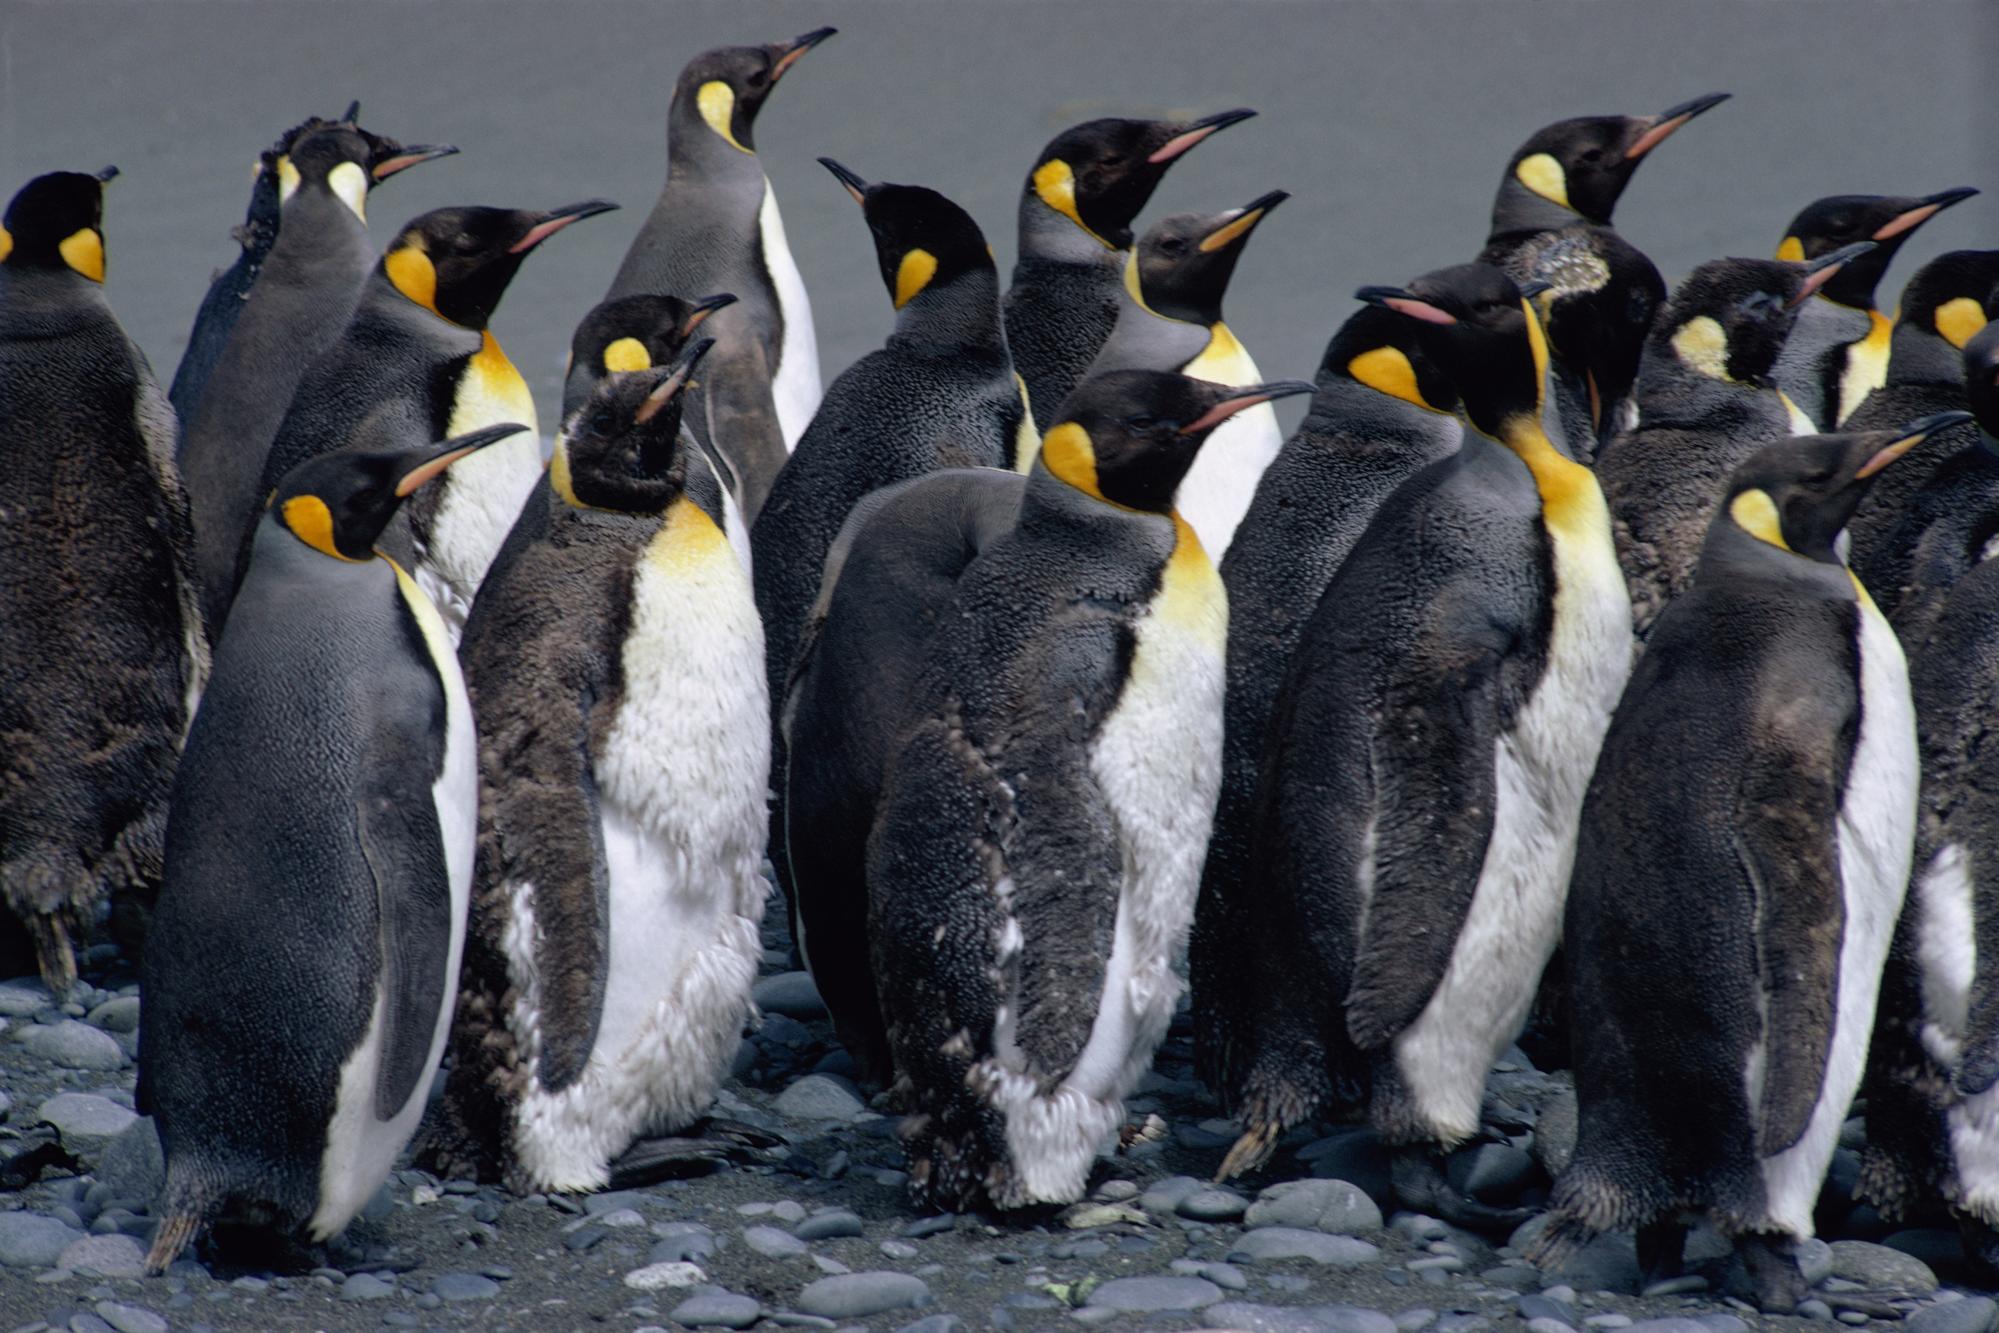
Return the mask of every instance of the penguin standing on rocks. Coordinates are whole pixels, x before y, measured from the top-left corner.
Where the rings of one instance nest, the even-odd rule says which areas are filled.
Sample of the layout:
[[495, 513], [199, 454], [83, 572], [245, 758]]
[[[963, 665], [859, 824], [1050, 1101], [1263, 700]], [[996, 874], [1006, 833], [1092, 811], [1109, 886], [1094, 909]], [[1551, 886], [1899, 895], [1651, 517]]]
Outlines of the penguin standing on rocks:
[[193, 517], [196, 561], [206, 618], [219, 630], [236, 583], [238, 557], [270, 491], [262, 485], [266, 456], [303, 376], [341, 338], [377, 258], [365, 221], [366, 198], [374, 185], [413, 165], [457, 152], [452, 146], [403, 146], [342, 122], [302, 135], [275, 163], [280, 199], [280, 233], [187, 419], [179, 455]]
[[608, 201], [592, 200], [548, 211], [471, 207], [433, 210], [403, 226], [370, 277], [358, 307], [340, 341], [304, 376], [265, 463], [267, 486], [306, 459], [347, 446], [353, 440], [436, 439], [508, 420], [527, 424], [527, 432], [479, 453], [418, 494], [401, 510], [414, 544], [413, 574], [435, 604], [455, 642], [480, 583], [543, 471], [532, 395], [488, 327], [494, 311], [527, 254], [571, 223], [615, 209]]
[[761, 953], [768, 706], [761, 673], [761, 635], [747, 577], [723, 536], [719, 486], [679, 423], [679, 397], [710, 342], [691, 342], [672, 365], [608, 376], [571, 419], [549, 473], [563, 505], [546, 534], [483, 585], [460, 650], [480, 734], [482, 797], [471, 933], [444, 1116], [467, 1140], [461, 1151], [480, 1178], [503, 1177], [517, 1192], [595, 1190], [610, 1182], [611, 1162], [640, 1136], [682, 1128], [703, 1114], [736, 1051]]
[[1312, 386], [1298, 381], [1231, 389], [1161, 372], [1117, 371], [1080, 385], [1045, 438], [1011, 532], [990, 544], [963, 575], [924, 656], [908, 728], [891, 757], [868, 851], [869, 935], [890, 1049], [911, 1116], [903, 1124], [914, 1200], [949, 1209], [1070, 1202], [1080, 1196], [1097, 1150], [1164, 1035], [1181, 988], [1173, 964], [1190, 919], [1219, 776], [1226, 597], [1195, 533], [1172, 509], [1174, 492], [1208, 433], [1234, 411]]
[[1794, 1247], [1812, 1234], [1812, 1211], [1863, 1069], [1884, 959], [1908, 882], [1917, 797], [1917, 745], [1907, 669], [1894, 633], [1834, 550], [1838, 534], [1873, 477], [1954, 413], [1890, 432], [1789, 438], [1766, 446], [1734, 472], [1712, 521], [1693, 585], [1662, 612], [1606, 736], [1585, 804], [1563, 938], [1574, 1005], [1592, 1021], [1573, 1026], [1580, 1131], [1572, 1159], [1556, 1180], [1538, 1263], [1607, 1231], [1634, 1231], [1648, 1282], [1677, 1275], [1689, 1221], [1705, 1216], [1737, 1245], [1755, 1301], [1767, 1312], [1789, 1312], [1806, 1291]]
[[1395, 1149], [1393, 1183], [1405, 1206], [1477, 1226], [1521, 1220], [1472, 1202], [1442, 1178], [1437, 1155], [1477, 1132], [1487, 1070], [1521, 1028], [1558, 935], [1583, 788], [1631, 662], [1630, 606], [1612, 544], [1609, 514], [1590, 471], [1558, 452], [1541, 426], [1547, 351], [1527, 298], [1499, 269], [1477, 264], [1438, 271], [1404, 288], [1364, 288], [1360, 295], [1416, 322], [1426, 352], [1456, 387], [1471, 425], [1458, 452], [1418, 472], [1388, 496], [1324, 593], [1298, 647], [1273, 715], [1248, 882], [1257, 886], [1237, 942], [1238, 969], [1256, 974], [1224, 1073], [1245, 1130], [1220, 1167], [1226, 1177], [1265, 1161], [1281, 1132], [1335, 1102], [1365, 1099], [1372, 1126]]
[[108, 892], [149, 900], [159, 880], [169, 790], [181, 741], [208, 668], [207, 646], [192, 578], [187, 510], [173, 461], [174, 419], [143, 355], [122, 330], [101, 292], [106, 270], [101, 197], [115, 167], [93, 174], [62, 172], [36, 177], [15, 194], [0, 226], [0, 563], [0, 899], [28, 927], [42, 978], [60, 999], [76, 980], [75, 943]]
[[753, 523], [788, 453], [805, 431], [821, 399], [821, 385], [816, 338], [807, 291], [788, 246], [776, 199], [755, 150], [754, 124], [771, 91], [801, 57], [838, 30], [827, 27], [770, 45], [718, 48], [690, 60], [674, 86], [668, 114], [668, 169], [661, 195], [620, 266], [606, 297], [730, 291], [739, 299], [708, 326], [717, 346], [687, 404], [686, 416], [697, 439], [726, 457], [746, 523]]
[[1742, 259], [1714, 260], [1697, 268], [1678, 286], [1648, 338], [1638, 386], [1639, 426], [1613, 443], [1597, 461], [1595, 472], [1613, 514], [1618, 551], [1633, 599], [1635, 629], [1643, 637], [1663, 607], [1687, 585], [1699, 556], [1707, 526], [1735, 468], [1761, 445], [1810, 427], [1772, 379], [1776, 361], [1801, 304], [1871, 243], [1863, 242], [1807, 263]]
[[282, 480], [255, 535], [249, 572], [216, 650], [215, 669], [176, 776], [167, 837], [166, 876], [143, 970], [139, 1104], [156, 1119], [166, 1166], [148, 1270], [164, 1272], [204, 1223], [228, 1222], [329, 1240], [370, 1200], [416, 1127], [448, 1036], [471, 884], [478, 796], [473, 720], [456, 658], [438, 614], [410, 576], [374, 548], [399, 503], [455, 460], [524, 428], [511, 424], [415, 449], [311, 459]]
[[1785, 343], [1774, 374], [1778, 385], [1808, 418], [1827, 431], [1841, 427], [1873, 390], [1884, 384], [1892, 347], [1894, 321], [1875, 306], [1875, 290], [1898, 249], [1935, 214], [1978, 193], [1975, 188], [1959, 187], [1920, 198], [1859, 195], [1826, 197], [1804, 208], [1791, 223], [1777, 251], [1777, 259], [1805, 263], [1860, 241], [1873, 242], [1873, 249], [1849, 261], [1800, 308], [1795, 329]]
[[1107, 118], [1085, 122], [1061, 132], [1043, 148], [1024, 186], [1018, 213], [1018, 256], [1003, 308], [1007, 335], [1038, 429], [1045, 430], [1067, 395], [1085, 373], [1117, 323], [1125, 262], [1134, 241], [1130, 226], [1172, 164], [1207, 137], [1257, 113], [1238, 108], [1188, 122]]
[[1235, 960], [1252, 827], [1270, 714], [1294, 650], [1326, 587], [1386, 496], [1415, 472], [1457, 451], [1463, 439], [1456, 389], [1423, 349], [1417, 322], [1384, 307], [1364, 304], [1338, 331], [1325, 351], [1308, 414], [1259, 481], [1254, 500], [1219, 568], [1230, 604], [1223, 777], [1190, 945], [1196, 1058], [1204, 1078], [1219, 1089], [1229, 1023], [1240, 1007], [1229, 994], [1244, 975]]
[[[1223, 320], [1221, 306], [1232, 272], [1251, 234], [1266, 215], [1289, 195], [1275, 190], [1242, 207], [1215, 215], [1177, 214], [1156, 224], [1126, 257], [1124, 293], [1117, 321], [1085, 377], [1117, 369], [1160, 369], [1238, 388], [1264, 381], [1252, 358]], [[1258, 479], [1277, 454], [1283, 440], [1274, 411], [1266, 404], [1234, 415], [1218, 427], [1183, 484], [1180, 510], [1214, 558], [1221, 559], [1248, 507]]]
[[1614, 208], [1643, 158], [1686, 123], [1729, 97], [1717, 92], [1684, 102], [1653, 116], [1597, 116], [1562, 120], [1537, 131], [1512, 155], [1496, 197], [1487, 242], [1478, 260], [1504, 269], [1517, 282], [1541, 281], [1550, 285], [1544, 308], [1555, 378], [1554, 406], [1561, 431], [1583, 462], [1629, 423], [1631, 394], [1646, 337], [1667, 290], [1651, 260], [1610, 227]]

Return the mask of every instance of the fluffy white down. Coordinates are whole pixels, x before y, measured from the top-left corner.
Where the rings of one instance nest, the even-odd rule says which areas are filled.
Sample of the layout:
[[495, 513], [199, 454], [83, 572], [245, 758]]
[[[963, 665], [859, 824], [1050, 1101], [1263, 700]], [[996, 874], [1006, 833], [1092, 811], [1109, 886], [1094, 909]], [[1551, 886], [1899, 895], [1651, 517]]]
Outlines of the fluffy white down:
[[1630, 668], [1633, 634], [1629, 596], [1614, 554], [1607, 510], [1593, 484], [1573, 524], [1550, 524], [1555, 578], [1553, 629], [1543, 678], [1516, 718], [1514, 730], [1495, 742], [1496, 797], [1493, 826], [1473, 900], [1443, 977], [1424, 1011], [1393, 1042], [1395, 1064], [1431, 1134], [1443, 1145], [1457, 1144], [1477, 1131], [1487, 1070], [1520, 1030], [1560, 931], [1585, 788]]
[[[1904, 656], [1896, 637], [1864, 592], [1857, 605], [1860, 652], [1860, 730], [1837, 823], [1837, 842], [1845, 923], [1840, 952], [1831, 1048], [1812, 1115], [1797, 1144], [1762, 1161], [1767, 1226], [1803, 1238], [1812, 1235], [1812, 1212], [1845, 1116], [1862, 1077], [1873, 1024], [1879, 981], [1909, 881], [1918, 791], [1918, 761], [1915, 723]], [[1752, 1084], [1750, 1106], [1760, 1105], [1760, 1086]]]
[[[1217, 427], [1202, 446], [1178, 493], [1178, 507], [1214, 560], [1220, 561], [1250, 504], [1263, 471], [1275, 460], [1282, 443], [1282, 433], [1273, 408], [1265, 402], [1235, 414]], [[1234, 387], [1261, 384], [1264, 378], [1250, 355], [1222, 325], [1205, 350], [1182, 369], [1190, 377]]]
[[775, 195], [766, 179], [759, 221], [766, 267], [773, 284], [784, 323], [782, 341], [772, 387], [775, 406], [787, 450], [793, 449], [818, 409], [822, 394], [816, 335], [807, 291], [789, 247]]
[[[1105, 984], [1089, 1039], [1075, 1066], [1051, 1093], [1037, 1096], [1035, 1078], [1012, 1040], [1012, 1016], [1002, 1007], [995, 1033], [996, 1054], [973, 1071], [1003, 1115], [1018, 1197], [1008, 1204], [1068, 1202], [1080, 1197], [1099, 1144], [1123, 1120], [1123, 1100], [1137, 1084], [1168, 1026], [1183, 983], [1173, 968], [1190, 924], [1220, 781], [1226, 597], [1212, 564], [1185, 527], [1158, 596], [1137, 625], [1137, 643], [1126, 684], [1090, 755], [1090, 769], [1117, 820], [1124, 876]], [[1020, 948], [1019, 927], [1009, 916], [1002, 924], [997, 949]]]
[[321, 1160], [319, 1203], [306, 1228], [313, 1239], [322, 1242], [337, 1233], [370, 1201], [419, 1124], [449, 1034], [465, 937], [477, 828], [478, 789], [473, 715], [457, 660], [439, 615], [411, 579], [398, 568], [398, 585], [415, 615], [443, 684], [447, 709], [444, 762], [431, 791], [442, 838], [451, 904], [449, 950], [437, 1018], [424, 1068], [409, 1098], [389, 1122], [376, 1118], [373, 1105], [380, 1062], [386, 992], [378, 982], [368, 1029], [342, 1066], [335, 1106]]
[[[703, 1114], [736, 1049], [761, 951], [759, 932], [767, 887], [762, 875], [769, 729], [761, 630], [746, 573], [712, 521], [686, 500], [678, 501], [635, 571], [631, 625], [623, 650], [624, 697], [602, 753], [594, 758], [610, 879], [609, 973], [597, 1040], [581, 1078], [553, 1095], [533, 1082], [515, 1110], [516, 1183], [534, 1190], [590, 1190], [607, 1183], [609, 1162], [639, 1138], [680, 1128]], [[533, 884], [510, 885], [511, 916], [504, 943], [517, 998], [507, 1020], [530, 1068], [539, 1060], [540, 981], [534, 963], [537, 932]]]
[[[1918, 947], [1924, 1010], [1922, 1040], [1927, 1053], [1945, 1069], [1954, 1069], [1961, 1057], [1976, 963], [1974, 867], [1965, 848], [1952, 842], [1941, 849], [1913, 885], [1918, 899]], [[1999, 1086], [1974, 1096], [1957, 1100], [1946, 1113], [1958, 1206], [1990, 1225], [1999, 1225]]]

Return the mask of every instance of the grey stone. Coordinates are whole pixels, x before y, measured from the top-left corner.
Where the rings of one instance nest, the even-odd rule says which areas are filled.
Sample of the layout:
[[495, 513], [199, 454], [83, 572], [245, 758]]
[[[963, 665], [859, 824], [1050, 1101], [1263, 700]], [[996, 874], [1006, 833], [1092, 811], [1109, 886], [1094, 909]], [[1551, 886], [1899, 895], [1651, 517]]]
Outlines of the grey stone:
[[1094, 1197], [1105, 1202], [1120, 1202], [1136, 1198], [1142, 1192], [1141, 1188], [1136, 1182], [1124, 1179], [1109, 1179], [1095, 1191]]
[[1308, 1179], [1285, 1182], [1265, 1189], [1248, 1209], [1243, 1224], [1252, 1229], [1280, 1226], [1350, 1235], [1382, 1229], [1382, 1215], [1379, 1207], [1360, 1186], [1342, 1179]]
[[1438, 1314], [1432, 1309], [1420, 1307], [1402, 1311], [1393, 1316], [1394, 1324], [1399, 1333], [1416, 1333], [1436, 1320]]
[[1175, 1209], [1180, 1216], [1200, 1221], [1229, 1221], [1243, 1216], [1248, 1206], [1248, 1200], [1232, 1190], [1213, 1188], [1198, 1191], [1183, 1198]]
[[350, 1276], [343, 1282], [340, 1291], [340, 1298], [347, 1301], [368, 1301], [382, 1299], [392, 1296], [396, 1289], [393, 1284], [373, 1274], [358, 1273]]
[[1224, 1263], [1209, 1263], [1200, 1265], [1195, 1275], [1204, 1278], [1227, 1291], [1242, 1291], [1248, 1288], [1248, 1277], [1239, 1269], [1232, 1265]]
[[744, 1244], [754, 1252], [768, 1258], [781, 1259], [801, 1256], [808, 1252], [806, 1244], [795, 1236], [779, 1228], [767, 1226], [753, 1226], [743, 1231]]
[[1316, 1178], [1345, 1180], [1358, 1186], [1380, 1206], [1391, 1206], [1395, 1199], [1390, 1176], [1390, 1154], [1373, 1130], [1362, 1128], [1332, 1137], [1325, 1148], [1311, 1160], [1311, 1175]]
[[1969, 1297], [1965, 1299], [1930, 1305], [1907, 1316], [1905, 1326], [1909, 1333], [1989, 1333], [1999, 1312], [1999, 1303], [1988, 1297]]
[[65, 1148], [88, 1161], [95, 1161], [115, 1137], [139, 1119], [133, 1111], [97, 1094], [68, 1092], [58, 1094], [45, 1100], [36, 1112], [37, 1121], [53, 1125], [61, 1136]]
[[1536, 1317], [1526, 1320], [1526, 1326], [1530, 1333], [1574, 1333], [1573, 1325], [1554, 1318], [1544, 1317]]
[[582, 1202], [585, 1215], [602, 1219], [603, 1215], [625, 1210], [643, 1211], [647, 1201], [646, 1196], [638, 1191], [625, 1190], [595, 1194], [585, 1197]]
[[1209, 1188], [1208, 1183], [1189, 1176], [1180, 1175], [1164, 1178], [1145, 1190], [1136, 1200], [1137, 1206], [1149, 1213], [1173, 1213], [1182, 1200]]
[[108, 1300], [98, 1302], [94, 1307], [96, 1314], [118, 1333], [168, 1333], [169, 1322], [151, 1309]]
[[1626, 1329], [1634, 1322], [1630, 1316], [1615, 1312], [1609, 1312], [1588, 1317], [1583, 1321], [1586, 1327], [1594, 1329]]
[[1244, 1302], [1228, 1302], [1209, 1306], [1203, 1312], [1203, 1320], [1209, 1327], [1242, 1330], [1246, 1333], [1397, 1333], [1397, 1323], [1384, 1313], [1355, 1306], [1282, 1307]]
[[913, 1239], [919, 1239], [950, 1231], [956, 1226], [956, 1216], [951, 1214], [938, 1214], [928, 1217], [914, 1219], [905, 1224], [901, 1231], [902, 1236]]
[[1956, 1230], [1939, 1228], [1901, 1230], [1883, 1237], [1880, 1242], [1884, 1246], [1915, 1257], [1931, 1267], [1933, 1272], [1939, 1268], [1951, 1268], [1962, 1262], [1964, 1257], [1962, 1240]]
[[116, 1333], [109, 1324], [96, 1315], [86, 1312], [72, 1315], [67, 1325], [68, 1333]]
[[635, 1209], [626, 1208], [614, 1210], [600, 1215], [596, 1218], [596, 1223], [608, 1229], [626, 1229], [645, 1226], [645, 1217]]
[[775, 1202], [771, 1208], [771, 1215], [787, 1224], [801, 1222], [806, 1216], [806, 1210], [802, 1204], [794, 1200], [787, 1199]]
[[58, 1267], [74, 1270], [87, 1270], [107, 1278], [137, 1278], [144, 1274], [144, 1252], [134, 1238], [120, 1234], [87, 1236], [66, 1247], [56, 1261]]
[[740, 1329], [753, 1325], [763, 1315], [760, 1302], [748, 1297], [721, 1292], [693, 1296], [677, 1305], [668, 1315], [675, 1322], [689, 1327], [712, 1326]]
[[1695, 1316], [1697, 1322], [1701, 1324], [1713, 1333], [1747, 1333], [1749, 1326], [1743, 1319], [1736, 1315], [1724, 1312], [1710, 1312]]
[[1927, 1294], [1937, 1289], [1937, 1280], [1928, 1265], [1911, 1256], [1883, 1246], [1863, 1241], [1841, 1240], [1832, 1243], [1832, 1275], [1874, 1289], [1894, 1289], [1916, 1294]]
[[1533, 1170], [1534, 1162], [1528, 1153], [1509, 1144], [1483, 1143], [1452, 1153], [1446, 1163], [1446, 1175], [1451, 1184], [1463, 1192], [1485, 1201], [1510, 1201], [1524, 1189]]
[[809, 1284], [799, 1293], [795, 1308], [804, 1313], [832, 1319], [861, 1318], [893, 1310], [922, 1305], [930, 1298], [927, 1284], [915, 1276], [887, 1271], [873, 1271], [824, 1277]]
[[65, 1019], [57, 1024], [31, 1026], [22, 1030], [19, 1040], [27, 1050], [64, 1068], [101, 1072], [117, 1071], [125, 1066], [126, 1057], [116, 1040], [105, 1032], [73, 1019]]
[[1551, 1178], [1558, 1177], [1573, 1157], [1579, 1129], [1576, 1094], [1571, 1086], [1561, 1086], [1540, 1105], [1534, 1129], [1532, 1153]]
[[1095, 1288], [1088, 1296], [1088, 1305], [1125, 1312], [1146, 1312], [1168, 1310], [1196, 1310], [1215, 1303], [1222, 1298], [1222, 1289], [1205, 1279], [1188, 1276], [1144, 1276], [1114, 1279]]
[[650, 1264], [627, 1272], [622, 1279], [624, 1285], [635, 1290], [652, 1291], [695, 1287], [705, 1282], [705, 1273], [699, 1266], [688, 1262], [666, 1262]]
[[828, 1010], [809, 972], [793, 971], [763, 978], [754, 985], [752, 995], [754, 1001], [764, 1012], [784, 1015], [796, 1019], [813, 1019], [826, 1017]]
[[1335, 1267], [1351, 1267], [1374, 1261], [1380, 1253], [1375, 1245], [1351, 1237], [1287, 1227], [1270, 1227], [1249, 1232], [1238, 1239], [1228, 1257], [1231, 1261], [1246, 1260], [1257, 1262], [1286, 1259], [1304, 1259]]
[[1629, 1325], [1627, 1333], [1710, 1333], [1706, 1326], [1695, 1318], [1676, 1316], [1642, 1320]]
[[773, 1107], [779, 1114], [794, 1119], [849, 1120], [867, 1107], [852, 1087], [843, 1080], [821, 1074], [809, 1074], [792, 1083], [774, 1100]]
[[437, 1277], [431, 1284], [431, 1292], [445, 1302], [458, 1302], [489, 1299], [498, 1295], [501, 1289], [498, 1283], [479, 1274], [463, 1273], [447, 1273]]
[[102, 1151], [95, 1173], [98, 1181], [111, 1189], [112, 1196], [150, 1205], [158, 1194], [164, 1179], [164, 1159], [156, 1128], [151, 1117], [138, 1117], [112, 1138]]
[[0, 1017], [15, 1018], [26, 1018], [56, 1005], [56, 1000], [39, 979], [34, 977], [25, 977], [0, 982]]
[[898, 1239], [889, 1239], [880, 1243], [879, 1250], [884, 1256], [892, 1259], [905, 1261], [916, 1258], [921, 1252], [918, 1247], [906, 1241]]
[[942, 1314], [928, 1317], [903, 1326], [895, 1333], [963, 1333], [966, 1325], [954, 1315]]
[[140, 1014], [140, 1000], [135, 996], [110, 999], [100, 1004], [89, 1012], [85, 1021], [93, 1026], [116, 1033], [129, 1033], [137, 1031]]
[[1640, 1293], [1642, 1298], [1651, 1299], [1707, 1291], [1709, 1284], [1707, 1278], [1699, 1274], [1685, 1274], [1661, 1280], [1644, 1286]]
[[718, 1240], [704, 1229], [677, 1232], [662, 1236], [653, 1247], [647, 1259], [648, 1264], [698, 1261], [713, 1257], [719, 1250]]
[[1574, 1328], [1577, 1323], [1576, 1312], [1566, 1302], [1544, 1295], [1523, 1295], [1517, 1299], [1516, 1308], [1523, 1319], [1551, 1319]]
[[[1627, 1234], [1607, 1234], [1598, 1237], [1565, 1259], [1560, 1266], [1544, 1270], [1543, 1275], [1548, 1282], [1565, 1284], [1581, 1291], [1608, 1291], [1624, 1294], [1636, 1294], [1641, 1278], [1633, 1238]], [[1549, 1215], [1544, 1213], [1529, 1220], [1513, 1232], [1508, 1244], [1515, 1252], [1530, 1253], [1549, 1223]]]
[[1833, 1316], [1830, 1307], [1822, 1300], [1815, 1298], [1808, 1298], [1798, 1303], [1794, 1313], [1800, 1317], [1821, 1322], [1832, 1322]]
[[794, 1226], [793, 1233], [799, 1240], [810, 1241], [846, 1237], [863, 1236], [864, 1230], [861, 1219], [851, 1211], [837, 1209], [811, 1216]]

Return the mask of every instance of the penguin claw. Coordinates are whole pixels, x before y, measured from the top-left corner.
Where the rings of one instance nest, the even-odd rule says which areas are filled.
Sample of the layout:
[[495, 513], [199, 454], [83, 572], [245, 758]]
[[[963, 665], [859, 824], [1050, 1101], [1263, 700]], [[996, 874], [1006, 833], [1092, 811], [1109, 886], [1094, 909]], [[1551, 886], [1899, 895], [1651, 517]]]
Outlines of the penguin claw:
[[1121, 1151], [1141, 1143], [1161, 1141], [1167, 1136], [1166, 1122], [1156, 1114], [1148, 1113], [1143, 1121], [1127, 1124], [1121, 1127], [1119, 1137]]
[[1252, 1126], [1243, 1133], [1224, 1158], [1213, 1179], [1215, 1183], [1220, 1183], [1258, 1167], [1268, 1160], [1273, 1150], [1279, 1129], [1274, 1122], [1264, 1122]]

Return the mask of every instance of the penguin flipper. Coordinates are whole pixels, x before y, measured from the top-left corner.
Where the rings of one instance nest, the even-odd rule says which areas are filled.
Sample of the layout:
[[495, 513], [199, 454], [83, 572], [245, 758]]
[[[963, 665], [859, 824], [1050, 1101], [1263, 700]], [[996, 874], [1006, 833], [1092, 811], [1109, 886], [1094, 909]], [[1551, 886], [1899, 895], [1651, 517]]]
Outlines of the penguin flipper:
[[450, 888], [439, 821], [429, 790], [396, 783], [366, 794], [356, 804], [356, 826], [362, 851], [374, 878], [378, 907], [385, 1004], [374, 1108], [377, 1118], [391, 1121], [415, 1093], [428, 1060], [446, 985], [452, 926]]

